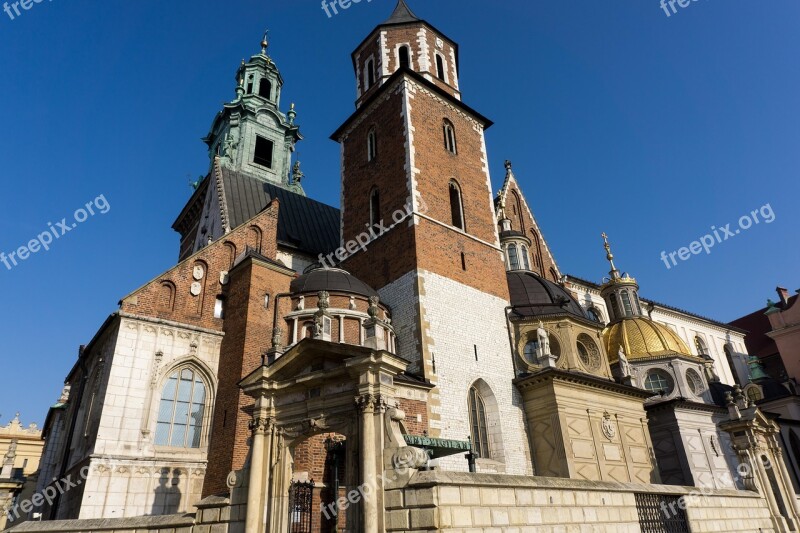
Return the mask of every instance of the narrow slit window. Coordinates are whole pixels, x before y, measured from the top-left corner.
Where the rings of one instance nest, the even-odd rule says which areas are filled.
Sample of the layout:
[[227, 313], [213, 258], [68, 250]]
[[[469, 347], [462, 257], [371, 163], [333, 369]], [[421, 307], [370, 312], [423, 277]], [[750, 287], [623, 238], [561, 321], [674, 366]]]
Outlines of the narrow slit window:
[[380, 220], [380, 196], [377, 188], [372, 190], [370, 197], [370, 222], [371, 226], [377, 225]]
[[455, 132], [453, 125], [449, 120], [445, 120], [443, 124], [444, 140], [445, 147], [447, 151], [453, 154], [457, 153], [456, 137]]
[[376, 158], [377, 154], [377, 141], [376, 134], [374, 128], [368, 133], [367, 147], [368, 153], [368, 162], [372, 161]]
[[437, 53], [436, 58], [437, 76], [440, 80], [445, 81], [445, 69], [443, 57]]
[[449, 190], [451, 209], [451, 221], [453, 226], [464, 231], [465, 229], [463, 208], [461, 191], [457, 184], [453, 181], [450, 182]]

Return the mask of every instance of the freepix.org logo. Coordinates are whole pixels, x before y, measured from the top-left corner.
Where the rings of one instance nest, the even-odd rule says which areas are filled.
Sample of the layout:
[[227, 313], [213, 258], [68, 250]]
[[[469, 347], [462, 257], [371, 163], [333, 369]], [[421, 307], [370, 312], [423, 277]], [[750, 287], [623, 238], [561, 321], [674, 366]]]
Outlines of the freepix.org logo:
[[[21, 16], [23, 11], [28, 11], [36, 4], [44, 2], [44, 0], [18, 0], [16, 1], [3, 3], [3, 10], [9, 17], [13, 21], [17, 17]], [[52, 0], [48, 0], [48, 2], [52, 2]]]

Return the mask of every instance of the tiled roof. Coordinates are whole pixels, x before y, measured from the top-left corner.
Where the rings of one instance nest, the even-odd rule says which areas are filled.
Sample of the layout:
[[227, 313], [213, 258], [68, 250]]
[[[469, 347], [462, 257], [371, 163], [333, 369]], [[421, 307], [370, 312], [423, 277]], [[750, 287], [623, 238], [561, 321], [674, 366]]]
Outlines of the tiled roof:
[[221, 170], [227, 205], [227, 214], [231, 228], [237, 227], [259, 213], [276, 197], [280, 203], [278, 226], [278, 241], [281, 245], [295, 248], [300, 251], [314, 255], [329, 253], [340, 245], [340, 213], [338, 209], [272, 184], [264, 182], [243, 172], [235, 171], [222, 167]]

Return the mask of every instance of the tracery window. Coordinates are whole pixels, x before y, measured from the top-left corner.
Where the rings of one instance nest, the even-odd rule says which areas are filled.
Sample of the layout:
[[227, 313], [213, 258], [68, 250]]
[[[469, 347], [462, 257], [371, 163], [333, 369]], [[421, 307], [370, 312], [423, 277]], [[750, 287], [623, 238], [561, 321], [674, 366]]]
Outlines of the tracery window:
[[174, 371], [167, 379], [162, 390], [154, 441], [156, 445], [183, 448], [199, 448], [201, 444], [201, 438], [206, 405], [206, 385], [200, 375], [192, 367], [184, 366]]

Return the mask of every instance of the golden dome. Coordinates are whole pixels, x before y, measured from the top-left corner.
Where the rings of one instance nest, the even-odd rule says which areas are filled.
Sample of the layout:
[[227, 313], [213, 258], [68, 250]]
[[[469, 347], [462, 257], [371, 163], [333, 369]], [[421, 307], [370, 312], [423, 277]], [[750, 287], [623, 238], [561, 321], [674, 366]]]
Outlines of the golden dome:
[[613, 323], [604, 330], [603, 336], [610, 363], [618, 361], [618, 353], [621, 345], [629, 361], [640, 359], [671, 357], [678, 355], [693, 357], [687, 345], [672, 329], [644, 317], [632, 317]]

